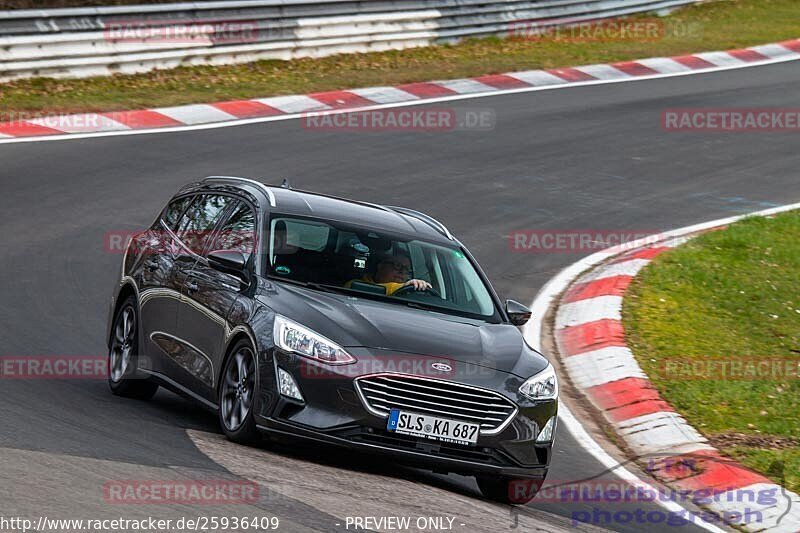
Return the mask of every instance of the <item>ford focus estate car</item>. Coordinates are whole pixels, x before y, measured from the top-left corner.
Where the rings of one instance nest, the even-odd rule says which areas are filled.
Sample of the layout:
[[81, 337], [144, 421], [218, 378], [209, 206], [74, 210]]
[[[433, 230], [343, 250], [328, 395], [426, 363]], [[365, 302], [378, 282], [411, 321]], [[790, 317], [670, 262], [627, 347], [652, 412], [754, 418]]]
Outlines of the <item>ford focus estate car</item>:
[[[556, 428], [558, 381], [549, 361], [526, 344], [518, 328], [530, 318], [530, 310], [515, 301], [501, 301], [470, 252], [441, 223], [417, 211], [349, 200], [231, 177], [212, 177], [183, 187], [167, 204], [149, 229], [130, 239], [111, 301], [108, 332], [110, 389], [114, 394], [149, 400], [160, 385], [216, 411], [226, 437], [241, 444], [302, 438], [316, 446], [338, 446], [439, 472], [474, 475], [484, 495], [498, 501], [519, 503], [531, 499], [546, 475]], [[523, 492], [514, 485], [527, 481]]]

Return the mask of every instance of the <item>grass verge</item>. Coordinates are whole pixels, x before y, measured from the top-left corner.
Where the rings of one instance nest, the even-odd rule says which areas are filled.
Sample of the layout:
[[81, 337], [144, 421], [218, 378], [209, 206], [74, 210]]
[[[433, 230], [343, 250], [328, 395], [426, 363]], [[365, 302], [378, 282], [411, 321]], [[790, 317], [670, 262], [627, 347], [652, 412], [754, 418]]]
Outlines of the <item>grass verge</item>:
[[75, 80], [29, 79], [0, 84], [0, 120], [14, 120], [29, 113], [64, 113], [86, 111], [112, 111], [289, 94], [474, 76], [504, 72], [610, 62], [657, 56], [677, 55], [702, 51], [730, 49], [797, 38], [800, 25], [800, 4], [795, 0], [728, 0], [686, 7], [660, 20], [664, 27], [657, 37], [635, 39], [631, 37], [591, 40], [565, 32], [533, 39], [517, 38], [470, 39], [457, 44], [396, 51], [341, 55], [323, 58], [286, 61], [267, 60], [241, 65], [217, 67], [186, 67], [137, 75], [120, 75]]
[[[656, 259], [635, 279], [624, 302], [623, 317], [628, 343], [640, 364], [664, 398], [725, 453], [796, 492], [800, 491], [800, 285], [800, 213], [792, 212], [772, 218], [749, 218], [721, 231], [707, 233]], [[780, 367], [772, 367], [771, 360], [780, 360]], [[769, 361], [769, 367], [757, 365]]]

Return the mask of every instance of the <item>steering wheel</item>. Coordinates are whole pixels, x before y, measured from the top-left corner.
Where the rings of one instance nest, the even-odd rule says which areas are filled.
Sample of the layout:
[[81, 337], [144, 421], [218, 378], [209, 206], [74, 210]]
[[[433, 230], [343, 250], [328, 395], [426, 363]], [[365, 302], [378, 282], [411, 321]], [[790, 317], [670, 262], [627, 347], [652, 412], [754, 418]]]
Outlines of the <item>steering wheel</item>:
[[425, 293], [437, 297], [441, 299], [441, 295], [433, 288], [426, 289], [419, 291], [412, 285], [408, 285], [403, 287], [402, 287], [393, 293], [394, 296], [400, 296], [407, 295], [411, 293]]

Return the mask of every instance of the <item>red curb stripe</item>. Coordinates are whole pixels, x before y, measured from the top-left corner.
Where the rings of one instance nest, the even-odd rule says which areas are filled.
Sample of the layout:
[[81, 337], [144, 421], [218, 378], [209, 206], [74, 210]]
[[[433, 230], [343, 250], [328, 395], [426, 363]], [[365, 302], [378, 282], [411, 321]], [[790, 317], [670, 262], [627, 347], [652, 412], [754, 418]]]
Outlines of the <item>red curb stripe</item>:
[[328, 91], [330, 92], [312, 93], [307, 96], [321, 102], [335, 109], [357, 107], [361, 107], [371, 105], [375, 105], [375, 102], [369, 100], [349, 91]]
[[628, 74], [634, 76], [643, 76], [659, 74], [656, 70], [650, 68], [640, 63], [633, 61], [627, 61], [614, 63], [611, 66]]
[[614, 262], [616, 263], [639, 259], [651, 260], [666, 251], [672, 249], [669, 247], [652, 247], [638, 250], [623, 256]]
[[604, 319], [559, 330], [558, 336], [563, 352], [566, 356], [577, 355], [585, 352], [613, 346], [625, 347], [624, 332], [621, 321], [608, 319]]
[[791, 50], [795, 52], [800, 53], [800, 40], [789, 40], [791, 41], [786, 41], [778, 43], [778, 44]]
[[493, 75], [486, 75], [474, 78], [474, 80], [498, 89], [507, 89], [526, 88], [531, 86], [531, 85], [511, 76], [499, 74], [495, 74]]
[[649, 380], [644, 378], [626, 378], [616, 381], [587, 388], [585, 392], [597, 407], [603, 410], [609, 410], [625, 406], [639, 402], [654, 401], [662, 400], [659, 394]]
[[607, 415], [613, 423], [618, 423], [638, 417], [661, 412], [674, 412], [674, 409], [665, 400], [647, 400], [612, 409], [606, 412]]
[[626, 275], [619, 275], [588, 282], [576, 284], [567, 291], [562, 302], [573, 302], [601, 296], [623, 296], [634, 277]]
[[420, 98], [429, 98], [453, 95], [458, 94], [452, 90], [434, 83], [420, 82], [401, 85], [396, 88], [398, 88]]
[[260, 102], [249, 100], [239, 100], [237, 101], [230, 101], [211, 104], [214, 107], [238, 118], [250, 118], [279, 115], [284, 113], [280, 110]]
[[590, 81], [598, 79], [575, 68], [559, 68], [557, 69], [546, 69], [547, 72], [565, 80], [571, 82]]
[[[702, 471], [696, 475], [671, 480], [677, 487], [683, 490], [700, 491], [707, 491], [712, 490], [716, 493], [730, 490], [734, 490], [758, 483], [764, 483], [773, 484], [767, 478], [742, 466], [731, 459], [723, 456], [714, 449], [676, 457], [675, 462], [679, 460]], [[663, 475], [666, 480], [670, 478], [669, 468], [659, 469], [659, 475]]]
[[763, 61], [769, 58], [755, 51], [747, 49], [741, 49], [739, 50], [732, 50], [727, 52], [731, 55], [736, 58], [746, 62], [752, 62]]
[[673, 57], [670, 58], [690, 68], [695, 69], [702, 69], [715, 67], [717, 66], [698, 57], [691, 55], [687, 55], [683, 56]]
[[65, 132], [36, 124], [23, 121], [18, 122], [0, 124], [0, 133], [16, 137], [20, 137], [46, 135], [63, 134]]
[[130, 128], [135, 129], [153, 128], [184, 125], [182, 123], [155, 111], [147, 110], [140, 110], [136, 111], [128, 111], [101, 113], [101, 115], [120, 123]]

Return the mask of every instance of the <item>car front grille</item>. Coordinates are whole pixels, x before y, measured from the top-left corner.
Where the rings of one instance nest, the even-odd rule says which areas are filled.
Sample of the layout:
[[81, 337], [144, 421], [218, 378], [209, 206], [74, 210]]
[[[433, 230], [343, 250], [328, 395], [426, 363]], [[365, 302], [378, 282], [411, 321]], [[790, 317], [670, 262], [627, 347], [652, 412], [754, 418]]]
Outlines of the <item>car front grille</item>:
[[492, 391], [452, 382], [397, 374], [381, 374], [362, 377], [355, 380], [357, 390], [367, 410], [378, 416], [388, 416], [390, 409], [398, 409], [446, 418], [450, 418], [480, 424], [480, 433], [484, 435], [496, 434], [503, 430], [517, 412], [517, 406], [505, 397]]

